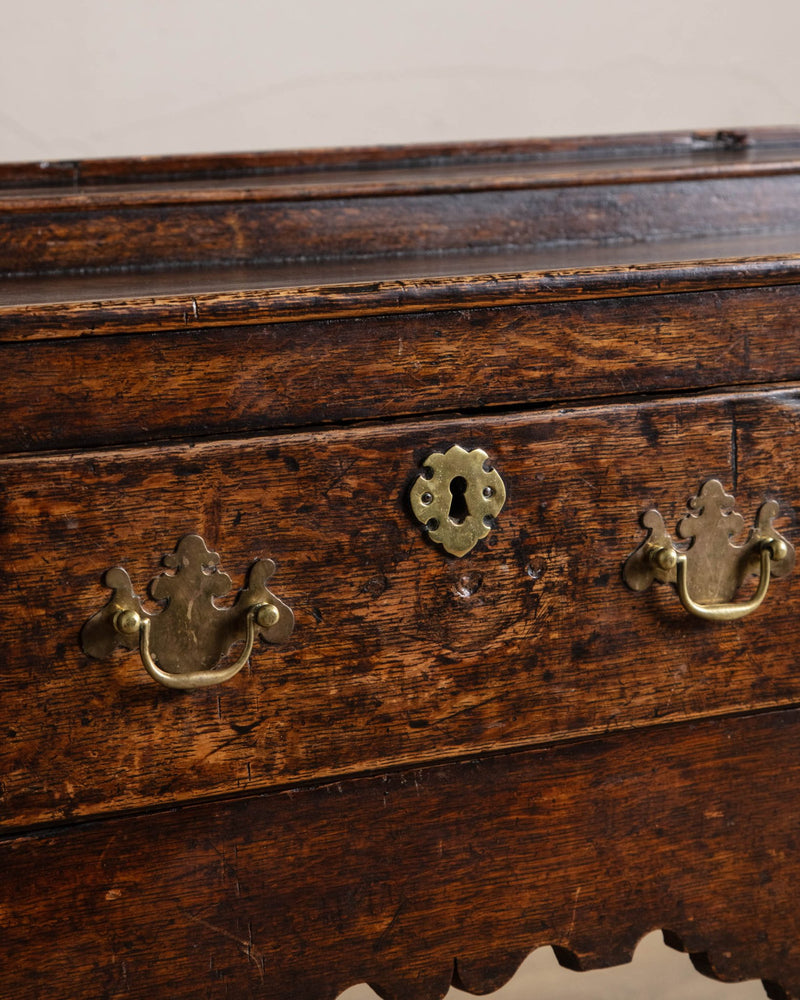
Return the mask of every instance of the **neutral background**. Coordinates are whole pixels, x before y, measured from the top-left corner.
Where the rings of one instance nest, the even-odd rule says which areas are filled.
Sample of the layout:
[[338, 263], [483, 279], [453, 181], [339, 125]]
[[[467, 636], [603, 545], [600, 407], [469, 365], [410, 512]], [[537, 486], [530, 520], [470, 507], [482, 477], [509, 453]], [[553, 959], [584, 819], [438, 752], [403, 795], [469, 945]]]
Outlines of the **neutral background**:
[[[603, 133], [673, 129], [716, 129], [800, 122], [800, 0], [553, 0], [549, 2], [501, 0], [291, 0], [0, 0], [2, 51], [0, 62], [0, 160], [49, 160], [63, 158]], [[670, 952], [651, 934], [629, 968], [580, 976], [557, 968], [549, 948], [536, 953], [497, 1000], [648, 997], [749, 998], [765, 995], [757, 983], [728, 988], [705, 980], [693, 971], [687, 957]], [[353, 987], [346, 1000], [372, 996], [367, 987]]]
[[71, 0], [0, 0], [0, 160], [42, 159], [489, 138], [784, 124], [800, 121], [800, 2], [793, 0], [433, 0]]

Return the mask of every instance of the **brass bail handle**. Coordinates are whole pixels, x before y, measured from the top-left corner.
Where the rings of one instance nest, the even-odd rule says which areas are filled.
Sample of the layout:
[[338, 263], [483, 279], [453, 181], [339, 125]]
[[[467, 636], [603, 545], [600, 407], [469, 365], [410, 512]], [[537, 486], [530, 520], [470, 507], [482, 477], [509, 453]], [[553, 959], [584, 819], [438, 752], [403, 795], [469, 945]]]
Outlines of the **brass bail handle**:
[[[105, 658], [117, 645], [132, 650], [138, 647], [145, 670], [154, 680], [171, 689], [194, 690], [224, 683], [240, 672], [251, 656], [256, 636], [260, 634], [269, 643], [279, 643], [287, 640], [294, 627], [293, 611], [264, 586], [276, 569], [272, 560], [258, 560], [250, 569], [247, 586], [240, 591], [235, 602], [228, 608], [218, 608], [212, 599], [229, 593], [232, 583], [229, 577], [218, 570], [219, 556], [208, 549], [200, 535], [188, 535], [181, 539], [173, 552], [164, 556], [163, 564], [175, 572], [156, 577], [151, 583], [150, 592], [154, 599], [167, 601], [163, 611], [150, 615], [134, 593], [130, 578], [122, 566], [109, 569], [104, 580], [113, 593], [106, 606], [85, 624], [81, 634], [83, 652], [95, 658]], [[217, 665], [235, 643], [244, 642], [243, 649], [234, 662], [221, 667]]]
[[650, 557], [659, 568], [668, 571], [674, 568], [676, 576], [676, 586], [680, 600], [684, 608], [697, 617], [712, 621], [732, 621], [749, 615], [761, 605], [768, 591], [772, 559], [779, 563], [787, 554], [786, 543], [778, 539], [762, 541], [760, 545], [760, 572], [758, 586], [753, 596], [748, 601], [716, 604], [702, 604], [694, 600], [689, 593], [687, 578], [688, 557], [686, 553], [679, 552], [673, 547], [659, 547], [651, 550]]
[[[765, 599], [771, 577], [783, 577], [792, 570], [795, 558], [794, 548], [772, 525], [779, 508], [774, 501], [766, 501], [759, 510], [754, 527], [744, 545], [735, 545], [730, 540], [744, 528], [744, 519], [733, 510], [734, 497], [726, 493], [719, 480], [708, 480], [689, 502], [690, 514], [678, 523], [678, 535], [692, 541], [688, 548], [678, 550], [666, 530], [663, 518], [657, 509], [650, 509], [642, 519], [649, 532], [648, 538], [629, 556], [623, 570], [623, 578], [628, 586], [637, 591], [645, 589], [654, 581], [674, 584], [683, 607], [693, 615], [705, 620], [721, 622], [736, 620], [754, 612]], [[759, 572], [758, 585], [752, 597], [745, 601], [732, 601], [744, 578], [754, 572]]]
[[116, 613], [113, 620], [115, 629], [122, 635], [138, 634], [140, 655], [145, 669], [153, 679], [171, 689], [190, 690], [221, 684], [235, 676], [249, 660], [257, 632], [257, 625], [268, 628], [279, 621], [279, 611], [273, 604], [262, 604], [246, 609], [246, 635], [244, 649], [235, 662], [224, 668], [205, 671], [194, 671], [171, 673], [160, 668], [153, 658], [150, 649], [150, 637], [151, 621], [149, 617], [141, 618], [137, 612], [128, 609]]

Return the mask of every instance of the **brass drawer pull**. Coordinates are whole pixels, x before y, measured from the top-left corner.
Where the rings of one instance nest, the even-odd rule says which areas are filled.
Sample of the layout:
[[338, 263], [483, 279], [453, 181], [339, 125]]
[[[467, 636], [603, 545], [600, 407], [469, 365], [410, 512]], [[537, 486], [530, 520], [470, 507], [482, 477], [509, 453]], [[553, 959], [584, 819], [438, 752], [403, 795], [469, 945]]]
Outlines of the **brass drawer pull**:
[[[744, 528], [744, 519], [733, 510], [734, 497], [726, 493], [719, 480], [708, 480], [689, 502], [691, 513], [678, 523], [678, 535], [693, 541], [685, 551], [677, 548], [666, 530], [663, 518], [657, 509], [651, 509], [643, 516], [643, 525], [649, 529], [649, 537], [628, 557], [623, 570], [623, 579], [630, 588], [637, 591], [645, 589], [654, 581], [675, 584], [682, 604], [687, 611], [700, 618], [713, 621], [732, 621], [756, 611], [765, 598], [771, 576], [782, 577], [791, 571], [795, 558], [795, 549], [771, 524], [779, 510], [774, 500], [764, 503], [758, 513], [755, 525], [743, 546], [732, 544], [731, 539]], [[745, 576], [757, 570], [760, 574], [757, 588], [752, 598], [743, 602], [731, 602], [732, 598]]]
[[[168, 601], [164, 610], [152, 615], [146, 612], [134, 592], [129, 575], [121, 566], [110, 569], [105, 576], [105, 584], [114, 591], [106, 606], [85, 624], [81, 634], [83, 652], [95, 658], [105, 658], [118, 645], [131, 649], [138, 647], [145, 668], [153, 679], [172, 689], [192, 690], [222, 683], [236, 675], [249, 659], [257, 633], [273, 644], [285, 641], [293, 630], [294, 620], [292, 611], [266, 588], [265, 584], [275, 571], [273, 560], [258, 560], [250, 569], [247, 587], [240, 591], [234, 604], [227, 608], [217, 608], [212, 599], [228, 593], [232, 585], [231, 578], [218, 570], [219, 556], [208, 549], [200, 535], [188, 535], [181, 539], [174, 552], [164, 556], [163, 564], [176, 572], [158, 576], [151, 582], [150, 591], [154, 599]], [[234, 663], [213, 669], [233, 644], [242, 641], [246, 644]]]

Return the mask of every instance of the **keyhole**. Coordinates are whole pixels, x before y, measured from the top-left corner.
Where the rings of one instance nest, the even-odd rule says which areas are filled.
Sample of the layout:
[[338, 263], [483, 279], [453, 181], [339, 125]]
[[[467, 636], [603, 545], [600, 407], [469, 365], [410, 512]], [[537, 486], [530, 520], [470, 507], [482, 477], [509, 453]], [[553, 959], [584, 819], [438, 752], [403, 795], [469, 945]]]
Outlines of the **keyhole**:
[[461, 476], [457, 476], [451, 480], [449, 486], [452, 498], [450, 508], [448, 515], [449, 520], [455, 524], [459, 525], [463, 523], [469, 515], [469, 511], [465, 495], [467, 487], [467, 482], [465, 478]]

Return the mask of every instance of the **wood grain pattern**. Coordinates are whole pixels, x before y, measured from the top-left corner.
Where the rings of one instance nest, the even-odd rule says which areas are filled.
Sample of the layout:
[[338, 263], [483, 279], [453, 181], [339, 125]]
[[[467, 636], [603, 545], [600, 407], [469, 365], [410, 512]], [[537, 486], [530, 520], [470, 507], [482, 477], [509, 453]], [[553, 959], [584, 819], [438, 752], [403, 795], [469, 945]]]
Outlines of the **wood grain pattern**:
[[14, 452], [203, 435], [259, 432], [265, 429], [537, 404], [563, 400], [800, 379], [796, 335], [800, 313], [800, 284], [785, 287], [516, 306], [501, 310], [478, 308], [348, 320], [225, 328], [155, 335], [0, 345], [0, 362], [6, 375], [7, 418], [0, 427], [0, 451]]
[[334, 160], [301, 154], [258, 167], [258, 158], [233, 160], [227, 165], [197, 160], [188, 176], [179, 162], [91, 165], [75, 164], [48, 172], [12, 167], [0, 179], [0, 271], [11, 274], [94, 269], [276, 261], [402, 253], [436, 253], [449, 250], [647, 240], [799, 228], [800, 143], [796, 134], [782, 137], [781, 144], [716, 143], [651, 144], [652, 155], [620, 159], [627, 145], [622, 139], [616, 149], [575, 145], [558, 160], [524, 146], [474, 152], [471, 160], [455, 148], [442, 156], [423, 152], [383, 157], [357, 151]]
[[616, 160], [618, 169], [631, 169], [632, 163], [668, 156], [674, 160], [702, 155], [711, 169], [726, 163], [738, 164], [796, 156], [797, 128], [759, 127], [736, 131], [655, 132], [620, 135], [430, 143], [407, 146], [377, 146], [215, 154], [198, 154], [0, 164], [0, 185], [13, 188], [121, 184], [183, 180], [206, 181], [294, 172], [381, 169], [451, 165], [474, 165], [525, 160], [532, 162]]
[[168, 206], [105, 206], [86, 200], [86, 208], [48, 206], [37, 212], [21, 213], [19, 203], [8, 206], [16, 211], [0, 213], [0, 272], [33, 274], [64, 269], [95, 269], [297, 260], [306, 257], [330, 257], [400, 253], [439, 253], [456, 247], [477, 250], [501, 246], [519, 247], [590, 241], [601, 231], [605, 240], [646, 240], [654, 233], [669, 239], [700, 237], [711, 233], [762, 232], [775, 228], [800, 228], [800, 172], [770, 176], [771, 195], [764, 197], [764, 178], [750, 176], [579, 187], [566, 186], [456, 191], [429, 194], [385, 193], [319, 200], [242, 200]]
[[[723, 626], [689, 617], [669, 586], [634, 594], [622, 584], [622, 563], [644, 537], [640, 515], [657, 506], [672, 529], [705, 478], [719, 478], [749, 525], [763, 500], [778, 501], [778, 530], [799, 545], [800, 477], [800, 130], [761, 131], [0, 166], [0, 362], [4, 420], [0, 428], [0, 639], [0, 995], [18, 1000], [256, 1000], [328, 1000], [362, 980], [388, 1000], [437, 1000], [452, 984], [481, 995], [505, 982], [532, 948], [552, 944], [563, 963], [584, 969], [627, 960], [639, 936], [659, 926], [704, 971], [724, 979], [762, 977], [772, 998], [800, 1000], [797, 833], [799, 572], [777, 581], [755, 615]], [[239, 587], [256, 558], [276, 560], [271, 589], [294, 609], [297, 629], [281, 650], [259, 643], [246, 668], [225, 686], [186, 693], [157, 686], [132, 652], [92, 661], [79, 648], [80, 627], [107, 602], [103, 571], [124, 564], [140, 596], [180, 537], [198, 532]], [[410, 512], [409, 489], [427, 455], [455, 444], [487, 449], [509, 493], [493, 532], [461, 561], [434, 547]]]
[[[797, 284], [800, 279], [800, 239], [788, 233], [776, 241], [753, 237], [684, 243], [664, 242], [645, 248], [617, 247], [615, 251], [568, 253], [500, 253], [464, 257], [416, 258], [405, 265], [379, 258], [355, 264], [349, 260], [329, 267], [221, 267], [120, 276], [107, 273], [89, 278], [15, 279], [0, 289], [0, 343], [107, 336], [162, 331], [194, 331], [208, 328], [413, 313], [587, 299], [618, 298]], [[760, 247], [784, 251], [757, 256]], [[682, 253], [690, 255], [686, 260], [663, 263]], [[335, 283], [321, 284], [332, 272], [337, 276]], [[711, 258], [695, 259], [697, 254], [710, 254]]]
[[800, 719], [795, 711], [660, 728], [547, 749], [122, 820], [0, 841], [0, 957], [6, 994], [20, 1000], [119, 998], [329, 1000], [356, 981], [370, 982], [386, 1000], [438, 1000], [452, 983], [479, 995], [503, 985], [532, 948], [553, 944], [562, 963], [587, 969], [629, 960], [638, 937], [659, 926], [683, 944], [703, 971], [725, 980], [764, 978], [773, 998], [800, 998], [800, 937], [796, 814], [785, 806], [796, 799]]
[[[5, 737], [2, 743], [3, 822], [7, 827], [255, 789], [545, 742], [614, 729], [800, 701], [794, 644], [798, 607], [797, 574], [776, 583], [763, 611], [729, 627], [692, 620], [668, 587], [633, 595], [621, 581], [621, 565], [644, 536], [638, 517], [655, 505], [673, 527], [704, 478], [721, 477], [749, 524], [765, 498], [777, 498], [783, 513], [777, 525], [796, 544], [800, 454], [797, 388], [778, 391], [270, 437], [250, 440], [2, 461], [1, 547], [8, 555], [0, 600], [7, 650], [0, 688]], [[272, 557], [279, 566], [271, 588], [294, 609], [297, 626], [285, 650], [258, 648], [246, 670], [223, 688], [176, 696], [155, 686], [133, 654], [90, 662], [77, 646], [80, 628], [108, 599], [100, 577], [109, 566], [125, 564], [141, 594], [164, 553], [188, 532], [201, 533], [240, 587], [246, 569], [257, 557]], [[408, 509], [408, 490], [426, 455], [455, 443], [487, 450], [505, 480], [509, 496], [496, 529], [467, 557], [458, 561], [429, 544]]]

